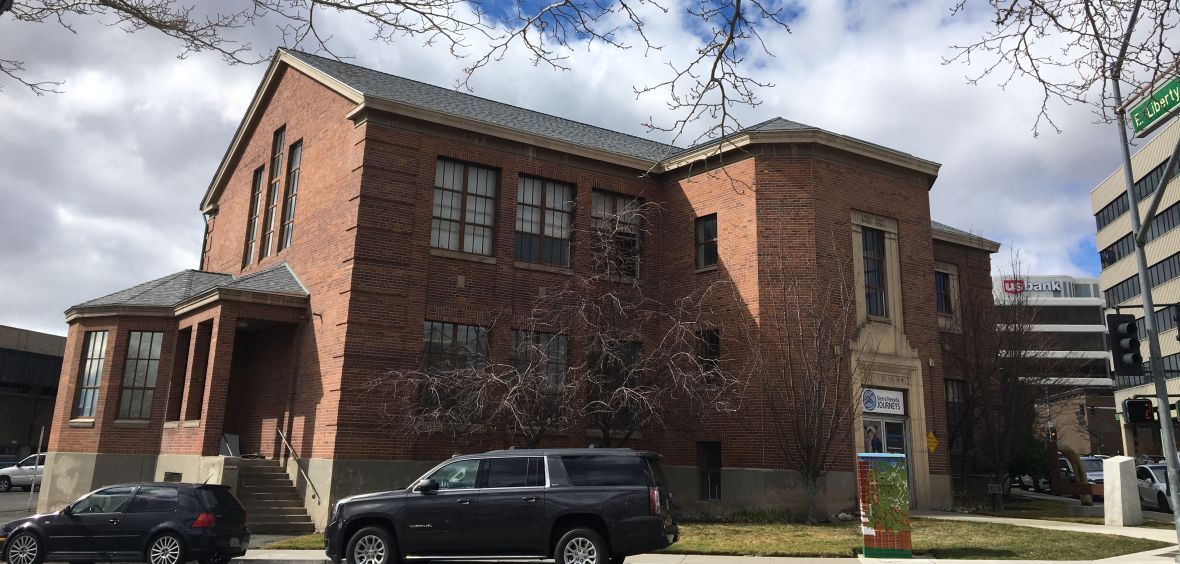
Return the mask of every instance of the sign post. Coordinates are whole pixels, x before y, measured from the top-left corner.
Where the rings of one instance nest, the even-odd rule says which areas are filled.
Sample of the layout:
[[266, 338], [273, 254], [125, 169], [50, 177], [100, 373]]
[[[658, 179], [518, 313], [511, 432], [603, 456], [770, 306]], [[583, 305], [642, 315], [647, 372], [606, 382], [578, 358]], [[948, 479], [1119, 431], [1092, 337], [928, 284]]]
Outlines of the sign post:
[[912, 530], [909, 513], [908, 470], [905, 456], [900, 454], [872, 453], [858, 453], [857, 458], [857, 480], [860, 497], [861, 520], [863, 540], [863, 555], [867, 558], [912, 558]]

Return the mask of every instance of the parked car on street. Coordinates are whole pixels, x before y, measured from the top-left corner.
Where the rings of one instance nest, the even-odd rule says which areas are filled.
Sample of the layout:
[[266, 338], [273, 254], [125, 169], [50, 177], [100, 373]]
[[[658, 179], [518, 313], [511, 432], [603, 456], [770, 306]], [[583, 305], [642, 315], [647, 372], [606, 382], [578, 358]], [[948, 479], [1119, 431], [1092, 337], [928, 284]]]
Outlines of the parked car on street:
[[143, 483], [111, 486], [94, 491], [57, 512], [24, 518], [0, 526], [0, 560], [13, 564], [40, 564], [46, 561], [56, 562], [137, 561], [152, 564], [180, 564], [194, 560], [204, 564], [221, 564], [246, 552], [250, 535], [246, 525], [246, 512], [228, 488], [222, 485], [167, 483]]
[[30, 455], [12, 466], [0, 470], [0, 493], [7, 492], [16, 486], [26, 491], [41, 484], [45, 460], [45, 453]]
[[333, 507], [325, 530], [326, 554], [335, 562], [354, 564], [391, 564], [406, 556], [425, 558], [554, 558], [557, 564], [622, 564], [625, 557], [666, 547], [678, 540], [678, 528], [671, 514], [672, 504], [657, 454], [633, 449], [582, 449], [504, 450], [455, 457], [433, 468], [405, 489], [347, 497]]
[[1089, 456], [1082, 456], [1080, 460], [1088, 482], [1092, 484], [1104, 484], [1104, 478], [1103, 461], [1097, 457]]
[[1167, 481], [1166, 477], [1167, 469], [1166, 464], [1137, 465], [1136, 474], [1139, 496], [1142, 505], [1150, 506], [1164, 512], [1171, 512], [1168, 496]]

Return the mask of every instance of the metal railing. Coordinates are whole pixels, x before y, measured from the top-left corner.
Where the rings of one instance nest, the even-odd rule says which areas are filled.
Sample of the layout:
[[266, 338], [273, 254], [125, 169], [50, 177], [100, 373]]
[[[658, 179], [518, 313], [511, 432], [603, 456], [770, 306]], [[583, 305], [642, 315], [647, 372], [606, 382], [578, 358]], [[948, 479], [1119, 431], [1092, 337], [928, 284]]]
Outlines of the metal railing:
[[313, 492], [313, 499], [317, 499], [317, 504], [321, 503], [322, 499], [317, 489], [307, 473], [303, 468], [302, 462], [287, 439], [281, 429], [276, 428], [276, 432], [280, 438], [287, 451], [294, 460], [300, 473], [306, 482], [311, 488]]

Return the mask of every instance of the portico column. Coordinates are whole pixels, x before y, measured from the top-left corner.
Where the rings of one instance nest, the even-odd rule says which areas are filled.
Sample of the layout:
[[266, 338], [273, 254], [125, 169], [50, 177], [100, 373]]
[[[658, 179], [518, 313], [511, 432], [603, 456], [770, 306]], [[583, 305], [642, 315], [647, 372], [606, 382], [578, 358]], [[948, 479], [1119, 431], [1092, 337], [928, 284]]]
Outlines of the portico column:
[[223, 433], [232, 363], [234, 352], [237, 323], [237, 312], [231, 307], [221, 306], [214, 320], [209, 353], [208, 374], [203, 408], [204, 412], [202, 426], [203, 441], [202, 454], [206, 456], [217, 456], [220, 450], [220, 441]]

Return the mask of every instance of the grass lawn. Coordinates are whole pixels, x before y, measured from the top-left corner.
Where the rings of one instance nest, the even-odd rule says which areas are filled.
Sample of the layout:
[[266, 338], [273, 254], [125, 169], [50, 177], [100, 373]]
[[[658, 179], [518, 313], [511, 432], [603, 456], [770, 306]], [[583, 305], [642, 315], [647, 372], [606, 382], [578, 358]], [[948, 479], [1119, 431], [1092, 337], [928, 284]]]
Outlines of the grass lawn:
[[[1003, 511], [994, 512], [985, 510], [976, 511], [975, 514], [1017, 518], [1048, 520], [1089, 524], [1104, 524], [1104, 519], [1100, 517], [1084, 517], [1068, 516], [1068, 504], [1047, 500], [1017, 497], [1006, 499]], [[1172, 523], [1145, 518], [1145, 522], [1141, 526], [1149, 528], [1169, 529], [1173, 527]]]
[[[917, 554], [949, 559], [1093, 560], [1166, 547], [1166, 543], [1118, 536], [1068, 532], [996, 524], [914, 519], [914, 547]], [[861, 544], [859, 523], [808, 525], [788, 523], [762, 524], [689, 524], [681, 524], [681, 540], [663, 553], [814, 557], [850, 557]], [[268, 545], [268, 549], [323, 549], [323, 535], [304, 535]]]

